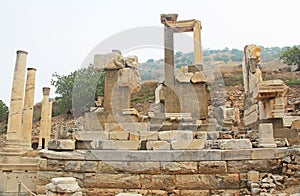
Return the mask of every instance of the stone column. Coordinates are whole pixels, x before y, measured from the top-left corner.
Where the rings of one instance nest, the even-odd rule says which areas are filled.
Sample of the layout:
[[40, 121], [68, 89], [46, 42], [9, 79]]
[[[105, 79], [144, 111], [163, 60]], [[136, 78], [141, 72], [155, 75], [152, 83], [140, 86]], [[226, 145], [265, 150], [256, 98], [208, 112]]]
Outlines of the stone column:
[[33, 114], [34, 101], [35, 85], [36, 69], [32, 68], [28, 68], [27, 71], [27, 77], [25, 94], [24, 107], [23, 111], [22, 128], [21, 140], [21, 144], [23, 148], [30, 149], [31, 147], [32, 126]]
[[44, 144], [44, 148], [47, 148], [48, 144], [49, 139], [50, 141], [51, 127], [52, 108], [52, 102], [49, 102], [49, 100], [50, 88], [46, 87], [44, 87], [43, 90], [43, 97], [41, 115], [40, 129], [39, 138], [39, 146], [40, 150], [43, 146], [43, 142]]
[[203, 56], [202, 51], [201, 34], [201, 25], [200, 21], [197, 20], [194, 26], [194, 62], [196, 65], [199, 64], [203, 65]]
[[15, 66], [13, 82], [12, 89], [10, 106], [9, 113], [8, 121], [7, 138], [7, 144], [10, 145], [10, 144], [15, 147], [18, 147], [20, 143], [20, 139], [22, 124], [22, 112], [23, 108], [24, 90], [25, 77], [26, 69], [27, 52], [23, 51], [17, 51], [17, 57]]
[[164, 59], [165, 83], [167, 86], [171, 86], [174, 85], [174, 46], [173, 29], [170, 27], [166, 25], [165, 24], [164, 31], [164, 39], [165, 55]]

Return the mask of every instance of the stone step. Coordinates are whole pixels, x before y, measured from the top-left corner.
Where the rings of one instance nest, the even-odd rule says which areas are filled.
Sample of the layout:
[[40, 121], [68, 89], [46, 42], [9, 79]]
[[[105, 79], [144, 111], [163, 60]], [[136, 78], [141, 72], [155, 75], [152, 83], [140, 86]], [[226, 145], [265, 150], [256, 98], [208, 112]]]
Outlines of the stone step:
[[21, 163], [19, 164], [0, 164], [0, 170], [7, 171], [26, 171], [24, 170], [31, 171], [37, 171], [38, 169], [38, 164], [25, 164]]

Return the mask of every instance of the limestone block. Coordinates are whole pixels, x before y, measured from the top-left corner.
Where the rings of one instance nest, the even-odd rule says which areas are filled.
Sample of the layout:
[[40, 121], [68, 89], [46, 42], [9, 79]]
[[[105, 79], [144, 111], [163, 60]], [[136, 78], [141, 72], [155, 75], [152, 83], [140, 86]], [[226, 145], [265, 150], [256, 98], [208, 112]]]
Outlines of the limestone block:
[[195, 75], [194, 73], [191, 79], [191, 82], [194, 83], [207, 82], [207, 81], [204, 74], [201, 72], [195, 72]]
[[248, 181], [257, 182], [259, 182], [260, 179], [259, 172], [254, 170], [250, 170], [252, 171], [248, 171], [247, 175], [248, 177]]
[[252, 152], [252, 159], [274, 159], [275, 157], [275, 152], [274, 148], [268, 148], [264, 149], [258, 148], [257, 149], [253, 149]]
[[190, 83], [190, 81], [193, 75], [193, 73], [179, 73], [177, 74], [176, 74], [175, 78], [178, 82], [185, 83]]
[[117, 188], [115, 187], [122, 189], [132, 189], [139, 188], [141, 187], [140, 176], [141, 175], [123, 174], [95, 174], [87, 173], [85, 176], [84, 182], [85, 184], [85, 188]]
[[252, 124], [256, 122], [257, 122], [258, 118], [259, 120], [258, 112], [254, 112], [250, 113], [250, 114], [246, 116], [244, 114], [244, 122], [245, 126], [247, 126]]
[[192, 140], [193, 138], [193, 132], [191, 131], [185, 131], [173, 130], [171, 131], [163, 131], [159, 132], [159, 139], [162, 140], [168, 140], [166, 141], [175, 140]]
[[240, 185], [239, 178], [239, 174], [234, 174], [220, 175], [222, 174], [217, 175], [201, 174], [196, 174], [192, 175], [176, 175], [176, 184], [175, 184], [177, 189], [194, 190], [205, 190], [212, 189], [210, 190], [231, 189], [239, 189], [239, 183]]
[[271, 123], [260, 123], [259, 126], [259, 142], [258, 146], [261, 147], [269, 147], [273, 148], [277, 147], [274, 141], [273, 132], [273, 124]]
[[75, 140], [50, 140], [48, 143], [48, 149], [51, 150], [75, 150]]
[[148, 140], [146, 141], [154, 140], [158, 140], [158, 132], [156, 131], [140, 131], [140, 140]]
[[109, 139], [112, 140], [128, 140], [129, 138], [129, 132], [127, 131], [113, 131], [109, 132]]
[[162, 162], [161, 165], [161, 172], [165, 174], [196, 174], [197, 172], [197, 162]]
[[249, 139], [231, 139], [227, 140], [223, 140], [220, 144], [220, 149], [225, 150], [233, 150], [248, 149], [252, 148], [252, 145]]
[[159, 189], [164, 190], [173, 190], [175, 187], [175, 175], [140, 175], [141, 179], [141, 181], [142, 189], [155, 190]]
[[208, 196], [210, 195], [210, 191], [208, 190], [181, 190], [180, 193], [181, 196]]
[[75, 139], [75, 140], [84, 141], [101, 140], [107, 140], [108, 138], [108, 133], [104, 131], [75, 131], [74, 135]]
[[171, 148], [170, 143], [169, 143], [166, 141], [147, 141], [146, 146], [147, 150], [170, 150]]
[[140, 141], [136, 141], [132, 140], [133, 141], [114, 140], [106, 140], [102, 141], [93, 141], [91, 144], [92, 148], [95, 149], [112, 150], [120, 150], [124, 149], [129, 150], [136, 150], [140, 149]]
[[135, 131], [136, 132], [131, 131], [130, 133], [129, 131], [129, 140], [140, 140], [140, 137], [139, 132]]
[[300, 129], [300, 120], [296, 120], [292, 122], [292, 129]]
[[283, 119], [283, 126], [286, 127], [291, 127], [293, 122], [297, 120], [300, 120], [300, 116], [284, 116]]
[[99, 54], [94, 56], [94, 69], [99, 70], [101, 71], [105, 69], [106, 66], [112, 62], [114, 58], [117, 54], [115, 53], [110, 53], [105, 55]]
[[200, 161], [199, 164], [198, 169], [198, 173], [203, 174], [226, 174], [227, 172], [227, 168], [226, 161]]
[[220, 138], [220, 133], [218, 131], [215, 131], [211, 132], [207, 132], [207, 139], [210, 140], [216, 140]]
[[131, 161], [133, 162], [129, 162], [105, 161], [100, 161], [98, 165], [97, 173], [102, 173], [111, 174], [120, 173], [139, 174], [159, 174], [160, 172], [160, 163], [158, 162], [137, 162]]
[[197, 150], [202, 149], [204, 148], [205, 140], [203, 139], [194, 139], [190, 140], [177, 140], [171, 141], [171, 146], [173, 150]]
[[251, 159], [252, 155], [251, 157], [251, 149], [244, 149], [242, 150], [224, 150], [222, 153], [222, 160], [246, 160]]
[[133, 193], [120, 193], [115, 196], [143, 196], [141, 194]]

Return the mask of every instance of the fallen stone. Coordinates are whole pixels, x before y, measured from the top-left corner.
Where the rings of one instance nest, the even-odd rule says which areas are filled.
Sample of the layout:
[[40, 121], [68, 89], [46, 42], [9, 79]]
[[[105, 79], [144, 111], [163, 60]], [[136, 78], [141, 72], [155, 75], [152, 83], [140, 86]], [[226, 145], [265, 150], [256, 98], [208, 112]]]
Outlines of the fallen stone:
[[247, 175], [248, 177], [248, 181], [257, 182], [259, 182], [260, 177], [259, 176], [259, 172], [258, 171], [250, 170], [252, 171], [248, 171]]
[[190, 140], [179, 140], [171, 141], [171, 146], [173, 150], [197, 150], [202, 149], [204, 148], [205, 140], [199, 139], [194, 139]]
[[163, 131], [159, 132], [159, 135], [158, 136], [160, 140], [164, 140], [168, 141], [173, 140], [192, 140], [193, 138], [193, 132], [191, 131], [181, 131], [174, 130], [170, 131]]
[[170, 150], [171, 148], [170, 143], [169, 143], [166, 141], [147, 141], [146, 146], [147, 150]]

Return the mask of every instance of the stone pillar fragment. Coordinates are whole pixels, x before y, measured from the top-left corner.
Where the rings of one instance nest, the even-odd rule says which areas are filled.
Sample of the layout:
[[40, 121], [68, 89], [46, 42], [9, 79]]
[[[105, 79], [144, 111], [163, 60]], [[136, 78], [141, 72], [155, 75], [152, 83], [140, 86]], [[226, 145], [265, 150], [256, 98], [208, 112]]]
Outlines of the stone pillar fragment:
[[30, 149], [31, 147], [32, 126], [33, 115], [34, 99], [35, 87], [36, 69], [32, 68], [28, 68], [27, 71], [27, 77], [25, 94], [24, 107], [23, 111], [22, 128], [21, 140], [21, 144], [23, 148]]
[[48, 144], [49, 139], [50, 141], [51, 127], [52, 108], [52, 102], [49, 101], [50, 88], [46, 87], [44, 87], [43, 90], [43, 97], [41, 115], [40, 129], [39, 138], [39, 148], [47, 148]]
[[201, 35], [201, 25], [200, 21], [197, 20], [195, 23], [194, 28], [194, 62], [195, 64], [199, 64], [203, 65], [203, 56], [202, 52]]
[[12, 89], [10, 106], [9, 113], [8, 121], [7, 140], [7, 144], [11, 144], [16, 147], [18, 147], [20, 143], [20, 139], [22, 124], [22, 112], [23, 108], [24, 90], [25, 78], [26, 68], [27, 52], [23, 51], [17, 51], [17, 56], [14, 74]]
[[259, 125], [259, 141], [258, 146], [260, 147], [269, 148], [273, 148], [277, 147], [276, 143], [274, 142], [273, 129], [273, 124], [271, 123], [262, 123], [260, 124]]

